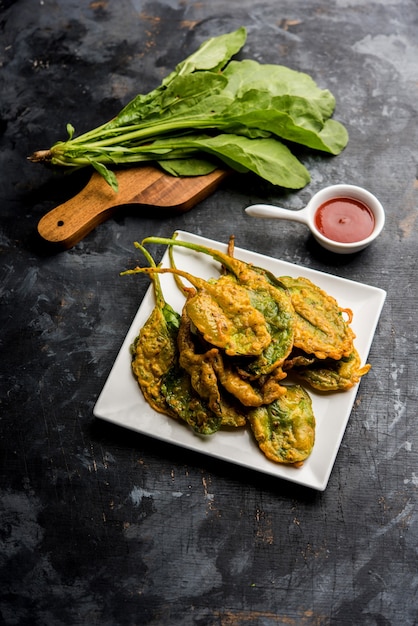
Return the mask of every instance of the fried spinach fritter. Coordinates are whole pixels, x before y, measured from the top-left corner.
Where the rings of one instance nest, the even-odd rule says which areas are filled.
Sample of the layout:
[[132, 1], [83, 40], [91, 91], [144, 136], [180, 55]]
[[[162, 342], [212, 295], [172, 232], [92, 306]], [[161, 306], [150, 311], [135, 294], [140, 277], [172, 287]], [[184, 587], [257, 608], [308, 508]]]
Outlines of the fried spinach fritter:
[[306, 354], [314, 354], [318, 359], [332, 358], [336, 360], [350, 355], [353, 347], [353, 340], [355, 336], [348, 322], [343, 318], [346, 313], [350, 321], [352, 314], [350, 310], [340, 308], [336, 300], [308, 279], [303, 277], [295, 278], [284, 276], [279, 279], [284, 283], [289, 291], [295, 313], [295, 324], [294, 347], [302, 349]]
[[287, 386], [286, 392], [271, 404], [254, 409], [250, 411], [248, 417], [253, 433], [260, 448], [267, 458], [277, 463], [292, 464], [299, 464], [306, 460], [312, 451], [315, 439], [315, 419], [312, 409], [312, 404], [309, 394], [299, 385]]

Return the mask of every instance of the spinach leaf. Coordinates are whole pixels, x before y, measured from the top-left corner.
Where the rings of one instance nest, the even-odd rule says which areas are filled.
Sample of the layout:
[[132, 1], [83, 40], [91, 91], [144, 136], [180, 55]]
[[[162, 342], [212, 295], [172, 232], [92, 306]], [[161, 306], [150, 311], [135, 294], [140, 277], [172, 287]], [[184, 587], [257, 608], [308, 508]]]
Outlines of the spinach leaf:
[[173, 159], [169, 159], [157, 161], [160, 167], [169, 174], [176, 177], [197, 176], [209, 174], [218, 168], [218, 164], [212, 162], [204, 158], [190, 157], [191, 158]]
[[347, 145], [348, 135], [344, 126], [332, 118], [336, 100], [329, 90], [320, 88], [310, 76], [280, 65], [262, 64], [252, 60], [235, 61], [231, 59], [245, 44], [246, 30], [242, 27], [233, 32], [209, 39], [170, 73], [157, 88], [146, 94], [140, 94], [127, 104], [118, 115], [106, 124], [74, 138], [73, 125], [67, 124], [68, 140], [55, 143], [50, 149], [36, 152], [29, 157], [31, 161], [76, 168], [92, 165], [116, 191], [118, 181], [109, 166], [152, 161], [159, 163], [166, 171], [174, 175], [201, 175], [213, 170], [219, 162], [239, 172], [252, 172], [273, 184], [292, 189], [303, 188], [310, 180], [309, 172], [285, 144], [294, 143], [336, 155]]
[[167, 85], [176, 76], [183, 76], [199, 70], [211, 70], [215, 72], [222, 70], [231, 58], [241, 50], [245, 43], [247, 34], [245, 27], [241, 27], [233, 32], [210, 38], [201, 44], [197, 51], [190, 56], [185, 60], [178, 64], [174, 72], [165, 79], [162, 84]]
[[258, 91], [268, 90], [272, 97], [289, 95], [302, 97], [316, 105], [321, 113], [323, 121], [331, 116], [335, 107], [335, 99], [331, 92], [325, 89], [321, 89], [308, 74], [293, 70], [285, 66], [268, 64], [261, 64], [253, 60], [246, 59], [238, 62], [232, 60], [225, 69], [224, 74], [228, 80], [228, 87], [225, 91], [234, 97], [239, 97], [244, 93], [254, 89]]
[[[201, 107], [201, 102], [211, 103], [214, 95], [220, 93], [227, 83], [227, 79], [221, 74], [207, 71], [175, 78], [167, 88], [157, 93], [149, 106], [144, 106], [141, 96], [131, 101], [117, 117], [101, 130], [104, 134], [117, 128], [123, 133], [128, 132], [139, 131], [142, 127], [146, 132], [142, 135], [137, 133], [134, 139], [140, 139], [162, 133], [157, 127], [164, 124], [165, 120], [163, 116], [167, 116], [167, 121], [174, 124], [179, 115], [181, 120], [186, 111], [189, 118], [196, 107]], [[228, 104], [223, 101], [221, 110]], [[116, 138], [120, 143], [120, 137], [116, 134]], [[186, 126], [184, 119], [181, 126]], [[207, 107], [204, 108], [207, 116]]]
[[[243, 136], [225, 133], [214, 136], [204, 135], [184, 135], [159, 139], [151, 144], [140, 146], [120, 154], [119, 161], [128, 162], [146, 160], [164, 162], [173, 173], [179, 172], [183, 175], [197, 175], [206, 169], [207, 162], [203, 163], [196, 158], [202, 153], [216, 156], [221, 162], [236, 171], [241, 173], [252, 172], [273, 184], [292, 189], [299, 189], [306, 185], [310, 179], [309, 172], [284, 144], [272, 138], [252, 139]], [[99, 154], [91, 158], [100, 159]], [[174, 163], [170, 169], [171, 158]]]
[[[244, 173], [250, 171], [274, 184], [287, 188], [296, 189], [303, 187], [309, 182], [310, 176], [307, 170], [285, 145], [272, 138], [258, 139], [251, 139], [242, 136], [224, 133], [214, 137], [206, 136], [187, 136], [171, 140], [173, 145], [177, 143], [180, 148], [185, 149], [193, 148], [200, 151], [215, 155], [224, 163], [236, 171]], [[164, 145], [170, 141], [160, 140], [153, 145]]]
[[269, 92], [252, 90], [244, 94], [242, 98], [236, 100], [224, 115], [223, 132], [246, 132], [242, 129], [268, 132], [282, 139], [336, 155], [344, 148], [348, 140], [348, 135], [344, 126], [338, 122], [330, 119], [322, 121], [319, 110], [313, 102], [300, 96], [278, 96], [270, 97]]

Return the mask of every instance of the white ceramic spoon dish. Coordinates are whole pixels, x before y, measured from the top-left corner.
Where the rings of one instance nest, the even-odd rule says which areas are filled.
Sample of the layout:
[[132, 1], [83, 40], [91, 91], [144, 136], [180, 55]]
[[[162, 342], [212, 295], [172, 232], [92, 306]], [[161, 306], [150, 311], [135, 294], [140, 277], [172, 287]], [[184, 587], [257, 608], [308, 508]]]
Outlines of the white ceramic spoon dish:
[[[341, 254], [349, 254], [361, 251], [379, 236], [384, 226], [385, 220], [384, 210], [378, 199], [368, 191], [358, 186], [342, 184], [338, 184], [324, 188], [315, 194], [304, 209], [295, 211], [267, 204], [255, 204], [244, 209], [249, 216], [267, 219], [284, 219], [303, 223], [310, 229], [312, 234], [321, 246], [333, 252]], [[326, 203], [335, 199], [346, 199], [348, 198], [361, 203], [369, 209], [373, 218], [373, 230], [368, 236], [357, 241], [348, 242], [342, 242], [332, 239], [320, 232], [315, 219], [318, 210]]]

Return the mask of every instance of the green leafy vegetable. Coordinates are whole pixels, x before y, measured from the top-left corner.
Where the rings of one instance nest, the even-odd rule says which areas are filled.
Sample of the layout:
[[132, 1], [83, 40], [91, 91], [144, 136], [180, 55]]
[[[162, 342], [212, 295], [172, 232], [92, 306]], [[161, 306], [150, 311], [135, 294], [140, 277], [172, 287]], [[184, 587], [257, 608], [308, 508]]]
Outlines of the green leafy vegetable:
[[249, 413], [249, 422], [260, 448], [269, 459], [277, 462], [292, 463], [301, 463], [311, 454], [315, 439], [315, 419], [312, 408], [312, 401], [307, 392], [300, 385], [291, 385], [286, 388], [286, 393], [269, 405], [256, 408]]
[[123, 274], [143, 273], [150, 275], [157, 273], [171, 273], [186, 279], [195, 287], [196, 293], [188, 298], [186, 307], [189, 317], [201, 333], [206, 341], [225, 350], [227, 354], [232, 355], [252, 356], [261, 354], [264, 348], [270, 344], [271, 338], [264, 317], [251, 303], [248, 291], [235, 281], [231, 280], [229, 276], [222, 276], [216, 281], [206, 281], [187, 272], [172, 268], [146, 267], [138, 267], [132, 270], [126, 270]]
[[[151, 276], [153, 282], [155, 299], [155, 305], [149, 317], [131, 346], [132, 361], [131, 366], [134, 374], [148, 403], [157, 411], [170, 414], [170, 408], [161, 390], [163, 379], [177, 361], [177, 337], [180, 324], [180, 316], [164, 299], [158, 275], [156, 274]], [[140, 244], [136, 243], [136, 247], [140, 250], [155, 269], [155, 263], [149, 253]], [[152, 367], [148, 366], [152, 361]]]
[[348, 139], [347, 131], [341, 123], [331, 119], [335, 106], [335, 98], [328, 90], [319, 88], [310, 76], [280, 65], [262, 64], [252, 60], [231, 60], [246, 42], [246, 30], [242, 27], [234, 31], [208, 40], [193, 54], [182, 62], [162, 81], [161, 85], [147, 94], [139, 94], [111, 121], [77, 137], [71, 124], [67, 124], [68, 140], [55, 143], [50, 149], [37, 151], [28, 158], [32, 161], [75, 168], [93, 166], [116, 191], [118, 181], [110, 168], [116, 165], [155, 161], [169, 173], [177, 176], [205, 174], [218, 167], [220, 162], [239, 172], [252, 172], [273, 184], [292, 189], [303, 188], [310, 180], [309, 173], [283, 142], [299, 144], [335, 155], [346, 146]]
[[[283, 363], [290, 353], [293, 344], [294, 334], [294, 309], [289, 294], [283, 284], [265, 270], [246, 263], [218, 250], [213, 249], [197, 244], [180, 240], [157, 237], [146, 237], [141, 244], [163, 244], [184, 247], [210, 256], [222, 264], [228, 273], [226, 277], [231, 276], [235, 277], [237, 283], [247, 291], [251, 305], [263, 316], [270, 335], [271, 340], [258, 355], [256, 359], [241, 367], [251, 375], [258, 375], [268, 374]], [[205, 309], [209, 311], [208, 304]]]
[[181, 420], [187, 424], [197, 433], [204, 435], [209, 435], [213, 434], [219, 430], [222, 424], [222, 417], [218, 414], [213, 413], [205, 400], [200, 397], [193, 388], [190, 378], [186, 371], [177, 364], [170, 369], [165, 376], [161, 387], [164, 398], [171, 411]]

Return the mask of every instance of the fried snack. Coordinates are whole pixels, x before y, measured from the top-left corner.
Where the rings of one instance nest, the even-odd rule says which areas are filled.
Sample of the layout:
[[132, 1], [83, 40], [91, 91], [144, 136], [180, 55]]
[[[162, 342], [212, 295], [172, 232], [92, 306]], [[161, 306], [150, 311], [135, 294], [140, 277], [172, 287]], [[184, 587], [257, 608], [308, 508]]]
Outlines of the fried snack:
[[292, 350], [294, 339], [295, 318], [293, 305], [287, 290], [282, 288], [278, 285], [272, 284], [256, 271], [248, 270], [245, 275], [246, 282], [243, 283], [249, 291], [252, 305], [264, 315], [271, 337], [271, 342], [263, 351], [261, 355], [247, 364], [245, 369], [249, 375], [256, 377], [268, 374], [282, 365]]
[[299, 368], [305, 368], [313, 364], [317, 361], [316, 357], [313, 355], [308, 355], [302, 351], [298, 349], [294, 349], [284, 363], [283, 366], [284, 371], [293, 371]]
[[187, 311], [187, 303], [183, 310], [177, 340], [179, 352], [179, 365], [186, 371], [190, 378], [191, 385], [196, 392], [202, 399], [206, 400], [211, 410], [217, 415], [221, 415], [221, 409], [220, 394], [217, 377], [214, 368], [214, 364], [219, 356], [219, 349], [212, 347], [207, 350], [199, 352], [197, 350], [197, 337], [192, 335], [191, 324]]
[[196, 292], [187, 299], [187, 311], [191, 320], [207, 342], [224, 350], [228, 355], [257, 356], [270, 344], [271, 338], [266, 321], [263, 316], [251, 303], [247, 290], [236, 282], [231, 276], [220, 276], [217, 280], [206, 281], [176, 268], [138, 267], [128, 273], [143, 273], [151, 276], [156, 273], [169, 273], [185, 278], [195, 287]]
[[353, 346], [353, 351], [348, 357], [344, 357], [339, 360], [326, 359], [324, 360], [314, 359], [312, 363], [302, 366], [294, 366], [292, 371], [297, 377], [317, 390], [328, 392], [343, 391], [349, 389], [359, 382], [362, 376], [366, 374], [370, 369], [370, 363], [361, 367], [361, 362], [357, 351]]
[[[180, 322], [180, 316], [164, 299], [157, 274], [152, 276], [155, 298], [155, 307], [130, 348], [132, 356], [131, 368], [146, 400], [155, 410], [166, 414], [173, 415], [161, 391], [162, 379], [176, 361], [177, 355], [177, 335]], [[154, 262], [146, 250], [142, 248], [144, 255], [153, 265]]]
[[234, 277], [239, 285], [246, 289], [249, 295], [251, 304], [262, 314], [267, 324], [271, 340], [262, 352], [260, 358], [249, 364], [250, 370], [254, 375], [258, 376], [269, 373], [278, 366], [282, 364], [293, 348], [294, 328], [294, 311], [291, 300], [287, 290], [279, 280], [266, 270], [253, 266], [230, 255], [233, 251], [234, 240], [229, 239], [228, 254], [205, 246], [172, 239], [150, 237], [143, 240], [143, 244], [148, 243], [163, 243], [170, 247], [177, 246], [188, 248], [209, 255], [222, 265], [223, 278]]
[[251, 410], [248, 415], [249, 423], [260, 448], [267, 458], [277, 463], [294, 464], [300, 465], [311, 454], [315, 439], [315, 419], [312, 409], [311, 399], [305, 390], [299, 385], [287, 386], [286, 393], [270, 404]]
[[196, 433], [204, 435], [209, 435], [213, 434], [219, 430], [222, 424], [222, 417], [211, 411], [206, 401], [201, 398], [192, 387], [190, 378], [185, 370], [175, 364], [164, 377], [161, 388], [163, 394], [166, 402], [170, 409], [171, 414], [188, 424]]
[[209, 282], [187, 301], [186, 305], [188, 314], [193, 323], [202, 334], [205, 340], [224, 350], [230, 356], [239, 355], [252, 356], [259, 355], [271, 342], [271, 336], [264, 317], [251, 302], [248, 291], [229, 276], [221, 276], [217, 281]]
[[219, 355], [214, 364], [214, 369], [221, 385], [243, 405], [246, 407], [257, 407], [263, 405], [268, 404], [287, 391], [278, 381], [286, 377], [286, 374], [279, 368], [273, 373], [255, 380], [251, 380], [242, 376], [239, 371], [234, 365], [233, 360], [228, 360]]
[[219, 348], [211, 348], [198, 352], [199, 338], [192, 333], [190, 320], [185, 306], [181, 318], [177, 338], [178, 352], [178, 364], [172, 368], [163, 381], [162, 390], [167, 403], [179, 418], [187, 423], [197, 433], [207, 435], [215, 433], [220, 428], [246, 426], [246, 417], [235, 402], [220, 392], [217, 379], [213, 365], [219, 354]]
[[219, 388], [217, 373], [222, 359], [218, 348], [209, 347], [191, 330], [191, 323], [187, 313], [186, 305], [183, 309], [177, 341], [179, 350], [179, 365], [188, 373], [192, 387], [201, 398], [206, 400], [211, 411], [222, 418], [222, 427], [237, 427], [246, 425], [246, 417], [237, 398]]
[[220, 402], [221, 406], [221, 414], [222, 418], [221, 425], [221, 429], [238, 428], [246, 426], [247, 422], [247, 418], [245, 409], [236, 399], [223, 391], [221, 394]]
[[[288, 374], [320, 392], [344, 391], [356, 384], [370, 370], [370, 365], [361, 366], [360, 358], [354, 346], [355, 335], [351, 328], [352, 312], [339, 306], [336, 300], [307, 278], [276, 277], [266, 270], [233, 258], [234, 240], [230, 239], [227, 254], [201, 246], [171, 239], [147, 238], [144, 242], [169, 244], [171, 268], [158, 268], [141, 244], [134, 244], [143, 251], [151, 267], [131, 269], [123, 274], [141, 273], [149, 275], [154, 285], [156, 306], [132, 346], [132, 368], [146, 399], [154, 409], [185, 422], [198, 434], [211, 435], [223, 428], [238, 428], [249, 424], [261, 451], [273, 462], [300, 466], [311, 453], [315, 439], [315, 422], [311, 399], [304, 387], [298, 384], [281, 384]], [[220, 277], [207, 281], [175, 267], [172, 250], [176, 244], [209, 255], [221, 264]], [[164, 300], [158, 277], [160, 273], [171, 273], [185, 299], [182, 315], [177, 314]], [[183, 279], [192, 286], [185, 286]]]
[[[262, 268], [248, 264], [233, 257], [235, 238], [231, 236], [228, 243], [228, 250], [227, 254], [205, 247], [197, 246], [198, 251], [207, 254], [222, 264], [221, 271], [223, 276], [233, 277], [245, 287], [249, 295], [251, 304], [262, 314], [266, 322], [271, 338], [270, 344], [265, 348], [260, 356], [252, 360], [245, 359], [245, 364], [242, 360], [239, 370], [244, 377], [256, 378], [267, 375], [283, 364], [293, 347], [294, 323], [294, 310], [288, 290], [272, 273]], [[170, 265], [175, 268], [173, 249], [176, 241], [173, 237], [169, 246]], [[175, 275], [177, 286], [187, 298], [189, 293], [186, 287], [178, 281], [179, 276]], [[177, 245], [182, 246], [183, 242], [179, 241]], [[143, 241], [152, 241], [151, 237]]]
[[[341, 309], [335, 299], [309, 280], [303, 277], [295, 278], [284, 276], [279, 279], [288, 288], [295, 313], [295, 324], [294, 347], [299, 348], [308, 354], [313, 354], [319, 359], [331, 358], [337, 360], [350, 355], [353, 350], [353, 340], [355, 336], [349, 324], [353, 313], [347, 309]], [[344, 318], [344, 312], [348, 317], [348, 322]]]

